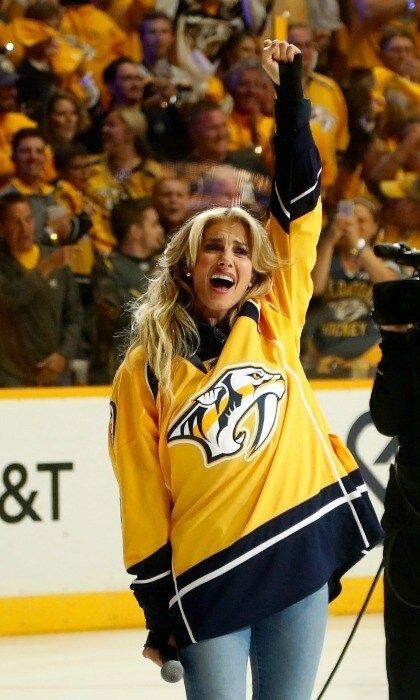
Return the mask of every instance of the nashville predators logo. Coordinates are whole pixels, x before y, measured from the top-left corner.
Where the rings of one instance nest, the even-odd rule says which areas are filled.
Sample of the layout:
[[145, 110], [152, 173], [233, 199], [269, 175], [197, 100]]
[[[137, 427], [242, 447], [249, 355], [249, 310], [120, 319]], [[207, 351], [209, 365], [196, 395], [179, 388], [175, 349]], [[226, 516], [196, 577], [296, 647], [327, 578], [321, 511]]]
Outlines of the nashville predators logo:
[[[256, 453], [268, 440], [278, 422], [279, 404], [285, 392], [285, 382], [281, 373], [274, 373], [261, 366], [252, 366], [248, 365], [229, 368], [206, 390], [192, 399], [192, 404], [173, 422], [168, 432], [168, 443], [179, 441], [199, 444], [206, 456], [207, 466], [211, 466], [243, 451], [247, 460], [252, 459]], [[248, 420], [253, 414], [254, 419], [253, 423]]]

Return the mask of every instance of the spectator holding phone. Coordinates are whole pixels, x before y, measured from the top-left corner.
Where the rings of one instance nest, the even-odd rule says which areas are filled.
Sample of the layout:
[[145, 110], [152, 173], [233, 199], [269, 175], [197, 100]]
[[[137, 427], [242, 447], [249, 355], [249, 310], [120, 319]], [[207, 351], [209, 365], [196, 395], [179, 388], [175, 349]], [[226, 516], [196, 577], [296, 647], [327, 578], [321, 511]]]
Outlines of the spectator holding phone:
[[35, 233], [37, 242], [47, 245], [66, 244], [74, 243], [87, 233], [91, 225], [90, 217], [84, 210], [82, 205], [73, 211], [68, 205], [69, 201], [74, 200], [74, 188], [69, 184], [58, 183], [52, 184], [44, 182], [43, 173], [47, 158], [47, 146], [42, 132], [36, 128], [25, 128], [18, 131], [14, 136], [12, 142], [12, 158], [15, 165], [16, 175], [10, 179], [8, 184], [0, 193], [0, 197], [9, 193], [17, 193], [28, 197], [35, 218]]
[[152, 10], [143, 15], [139, 28], [143, 52], [143, 60], [140, 64], [140, 74], [146, 82], [144, 102], [144, 108], [151, 107], [160, 107], [162, 103], [171, 104], [181, 104], [187, 102], [196, 101], [197, 97], [193, 93], [198, 89], [194, 85], [189, 74], [178, 66], [173, 63], [171, 59], [175, 40], [174, 25], [173, 21], [166, 13], [161, 11]]
[[306, 337], [310, 336], [309, 351], [311, 370], [317, 375], [327, 375], [332, 372], [343, 376], [369, 376], [373, 373], [379, 358], [379, 334], [370, 314], [372, 303], [372, 283], [395, 279], [399, 276], [398, 270], [375, 256], [372, 247], [379, 234], [378, 207], [373, 201], [361, 197], [350, 200], [341, 200], [330, 226], [326, 229], [318, 247], [317, 261], [312, 274], [314, 285], [314, 297], [305, 328]]

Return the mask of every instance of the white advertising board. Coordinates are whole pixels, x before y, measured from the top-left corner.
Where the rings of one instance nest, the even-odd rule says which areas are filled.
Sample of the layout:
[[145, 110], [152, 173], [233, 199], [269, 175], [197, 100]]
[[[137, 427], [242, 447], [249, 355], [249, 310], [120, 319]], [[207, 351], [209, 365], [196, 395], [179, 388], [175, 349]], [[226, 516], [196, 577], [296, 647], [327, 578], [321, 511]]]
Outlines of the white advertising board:
[[[77, 396], [76, 389], [72, 395], [35, 398], [0, 398], [0, 439], [2, 448], [0, 458], [0, 597], [125, 590], [130, 583], [122, 562], [118, 493], [107, 452], [108, 396]], [[322, 389], [316, 392], [333, 431], [343, 437], [361, 464], [379, 515], [381, 511], [380, 496], [386, 481], [393, 450], [389, 439], [379, 435], [371, 424], [368, 412], [369, 389]], [[349, 573], [353, 576], [369, 575], [376, 570], [380, 555], [379, 551], [368, 556]]]
[[80, 398], [67, 398], [8, 400], [0, 401], [1, 479], [1, 493], [0, 497], [1, 559], [0, 596], [12, 596], [125, 589], [129, 580], [122, 565], [118, 494], [107, 452], [106, 439], [108, 419], [108, 401], [106, 397]]

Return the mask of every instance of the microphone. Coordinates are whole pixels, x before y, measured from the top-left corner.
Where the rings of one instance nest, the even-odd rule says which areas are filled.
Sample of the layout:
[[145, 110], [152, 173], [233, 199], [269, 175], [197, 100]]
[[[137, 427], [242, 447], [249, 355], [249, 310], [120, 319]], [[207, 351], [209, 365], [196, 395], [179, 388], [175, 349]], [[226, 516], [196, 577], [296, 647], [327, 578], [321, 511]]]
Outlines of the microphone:
[[164, 659], [164, 662], [161, 669], [161, 676], [164, 681], [171, 683], [176, 683], [182, 679], [184, 673], [182, 665], [178, 658], [177, 650], [172, 645], [167, 645], [165, 649], [161, 650], [161, 654]]

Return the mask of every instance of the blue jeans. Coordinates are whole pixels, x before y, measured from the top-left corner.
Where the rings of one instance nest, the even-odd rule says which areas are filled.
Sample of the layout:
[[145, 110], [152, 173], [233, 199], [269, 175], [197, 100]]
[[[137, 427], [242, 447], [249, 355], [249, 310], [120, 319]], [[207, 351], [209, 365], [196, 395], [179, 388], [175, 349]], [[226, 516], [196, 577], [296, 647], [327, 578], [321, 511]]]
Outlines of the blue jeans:
[[180, 651], [180, 659], [184, 667], [184, 681], [188, 700], [244, 700], [246, 696], [246, 674], [248, 658], [250, 656], [254, 700], [310, 700], [323, 644], [327, 618], [328, 590], [326, 585], [313, 594], [280, 612], [258, 622], [250, 627], [225, 635], [192, 644]]

